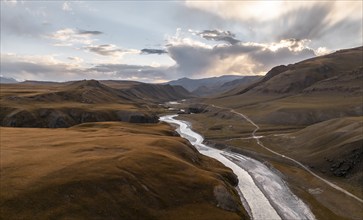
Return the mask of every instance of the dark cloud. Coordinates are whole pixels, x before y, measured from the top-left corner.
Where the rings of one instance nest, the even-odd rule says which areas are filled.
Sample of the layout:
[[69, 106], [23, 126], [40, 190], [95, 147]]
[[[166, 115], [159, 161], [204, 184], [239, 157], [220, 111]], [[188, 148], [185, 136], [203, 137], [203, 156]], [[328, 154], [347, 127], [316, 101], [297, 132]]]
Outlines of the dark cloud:
[[78, 34], [83, 35], [99, 35], [104, 33], [100, 31], [92, 31], [84, 30], [80, 30], [79, 29]]
[[257, 64], [258, 64], [262, 65], [259, 67], [255, 67], [256, 71], [267, 71], [273, 67], [279, 65], [283, 64], [288, 65], [286, 64], [291, 64], [310, 58], [315, 57], [315, 52], [311, 49], [305, 48], [300, 51], [295, 52], [286, 47], [285, 47], [277, 50], [278, 51], [264, 50], [261, 48], [258, 50], [254, 51], [248, 55], [251, 59], [253, 61]]
[[176, 63], [175, 69], [179, 77], [188, 76], [194, 76], [203, 72], [207, 70], [211, 67], [212, 63], [217, 60], [214, 56], [211, 49], [206, 48], [198, 47], [187, 45], [180, 45], [176, 46], [172, 46], [168, 47], [168, 51], [169, 55]]
[[84, 46], [83, 48], [91, 52], [104, 56], [120, 56], [124, 53], [129, 53], [134, 51], [121, 49], [114, 45], [110, 44], [104, 44], [102, 45], [96, 45]]
[[162, 54], [169, 53], [165, 50], [161, 49], [142, 49], [141, 52], [143, 54], [156, 54], [160, 55]]
[[195, 33], [205, 39], [210, 40], [218, 41], [222, 41], [230, 43], [232, 45], [236, 44], [240, 42], [240, 40], [236, 39], [234, 34], [229, 31], [213, 30], [203, 30], [205, 31], [197, 32]]
[[234, 73], [247, 74], [253, 74], [266, 72], [271, 68], [277, 65], [294, 63], [309, 58], [314, 57], [315, 53], [312, 49], [304, 48], [301, 41], [293, 39], [289, 39], [282, 42], [283, 43], [289, 43], [288, 46], [281, 46], [273, 51], [270, 47], [270, 45], [256, 44], [244, 44], [217, 46], [212, 48], [204, 47], [199, 47], [188, 45], [169, 46], [168, 51], [171, 58], [176, 61], [176, 66], [174, 68], [178, 76], [197, 76], [202, 74], [207, 75], [221, 75]]

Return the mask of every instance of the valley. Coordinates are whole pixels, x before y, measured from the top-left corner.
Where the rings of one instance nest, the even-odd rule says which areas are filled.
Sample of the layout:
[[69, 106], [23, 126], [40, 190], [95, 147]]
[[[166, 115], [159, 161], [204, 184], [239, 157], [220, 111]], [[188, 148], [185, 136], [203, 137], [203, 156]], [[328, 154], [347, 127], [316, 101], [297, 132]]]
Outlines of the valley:
[[[362, 46], [299, 62], [291, 65], [274, 67], [264, 76], [251, 79], [239, 78], [219, 84], [212, 80], [209, 90], [227, 84], [233, 88], [215, 93], [205, 92], [198, 94], [202, 86], [191, 92], [179, 85], [141, 83], [133, 81], [101, 80], [84, 80], [59, 83], [53, 82], [27, 81], [20, 83], [1, 84], [0, 132], [1, 154], [1, 217], [8, 219], [28, 219], [31, 215], [37, 219], [61, 218], [74, 219], [301, 219], [360, 219], [363, 215], [362, 160], [363, 122], [362, 95], [363, 89]], [[197, 81], [195, 85], [206, 81]]]
[[192, 0], [172, 1], [70, 1], [66, 0], [48, 1], [0, 0], [0, 220], [359, 220], [363, 219], [363, 1], [355, 0], [322, 1], [310, 0], [196, 1]]
[[[363, 215], [362, 160], [362, 142], [363, 138], [362, 107], [363, 76], [362, 67], [362, 47], [344, 50], [325, 56], [312, 59], [288, 66], [275, 67], [259, 81], [246, 87], [236, 88], [217, 97], [202, 98], [195, 100], [189, 100], [188, 105], [197, 110], [198, 114], [181, 114], [181, 119], [191, 122], [193, 129], [204, 136], [207, 144], [222, 150], [236, 152], [262, 161], [285, 175], [284, 179], [298, 196], [306, 201], [318, 219], [359, 219]], [[311, 73], [315, 71], [323, 72], [319, 69], [327, 69], [326, 73]], [[309, 79], [307, 85], [302, 83], [305, 79]], [[292, 85], [293, 90], [284, 90]], [[188, 107], [180, 105], [183, 109]]]
[[177, 132], [183, 137], [189, 140], [202, 154], [218, 160], [228, 167], [232, 169], [237, 176], [239, 182], [237, 188], [240, 194], [241, 199], [244, 206], [249, 213], [250, 218], [255, 219], [315, 219], [315, 217], [307, 206], [291, 192], [279, 175], [258, 161], [240, 154], [222, 150], [215, 149], [203, 144], [203, 137], [191, 130], [187, 122], [174, 119], [177, 115], [162, 116], [159, 120], [178, 125]]

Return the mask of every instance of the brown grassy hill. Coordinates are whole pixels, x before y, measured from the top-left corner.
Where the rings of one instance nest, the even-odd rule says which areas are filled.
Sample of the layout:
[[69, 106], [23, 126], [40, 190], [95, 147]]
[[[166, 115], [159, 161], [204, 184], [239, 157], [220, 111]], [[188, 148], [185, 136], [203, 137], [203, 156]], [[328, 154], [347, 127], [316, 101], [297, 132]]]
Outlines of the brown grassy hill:
[[343, 50], [327, 55], [310, 59], [291, 65], [274, 67], [259, 81], [247, 87], [237, 88], [226, 93], [217, 98], [206, 100], [206, 102], [239, 109], [251, 117], [259, 123], [287, 125], [307, 125], [338, 117], [359, 116], [363, 114], [362, 98], [363, 84], [363, 74], [362, 70], [363, 66], [363, 47]]
[[[160, 85], [156, 85], [136, 82], [128, 81], [106, 81], [103, 83], [96, 80], [81, 80], [83, 81], [78, 81], [59, 84], [31, 84], [34, 85], [63, 85], [62, 87], [58, 87], [58, 91], [39, 94], [23, 97], [21, 98], [28, 99], [32, 102], [34, 101], [51, 102], [61, 102], [68, 101], [86, 103], [124, 103], [149, 102], [153, 102], [157, 103], [191, 97], [190, 93], [188, 92], [180, 86]], [[106, 84], [112, 85], [110, 87]]]
[[360, 95], [363, 93], [363, 85], [362, 87], [363, 79], [363, 66], [359, 67], [359, 68], [349, 72], [339, 74], [339, 75], [322, 80], [303, 90], [303, 93], [323, 93], [328, 94], [331, 92], [335, 92], [344, 93], [355, 96]]
[[294, 64], [285, 66], [284, 65], [275, 67], [268, 72], [264, 78], [247, 88], [245, 88], [234, 94], [253, 93], [270, 93], [287, 95], [285, 94], [295, 94], [300, 92], [312, 85], [322, 80], [337, 76], [343, 73], [350, 72], [358, 69], [363, 66], [363, 53], [362, 55], [363, 46], [351, 49], [341, 50], [331, 54], [310, 59]]
[[129, 95], [133, 99], [140, 99], [146, 101], [159, 103], [165, 101], [175, 100], [193, 97], [191, 93], [187, 91], [184, 87], [177, 85], [172, 86], [167, 84], [150, 84], [132, 81], [128, 81], [106, 80], [102, 80], [101, 83], [115, 89], [120, 90]]
[[187, 98], [191, 98], [192, 96], [190, 93], [181, 86], [162, 85], [158, 84], [159, 85], [151, 84], [140, 84], [132, 87], [126, 90], [125, 92], [134, 96], [135, 97], [141, 97], [145, 100], [148, 101], [155, 102], [156, 99], [158, 103], [159, 103], [172, 100], [177, 100]]
[[26, 101], [33, 102], [73, 102], [94, 104], [95, 103], [108, 103], [112, 102], [115, 103], [131, 103], [132, 101], [130, 98], [118, 91], [103, 84], [98, 81], [94, 80], [84, 80], [70, 83], [65, 85], [57, 91], [40, 94], [38, 94], [31, 96], [21, 97], [24, 99], [29, 99]]
[[315, 170], [328, 175], [340, 177], [345, 177], [349, 182], [358, 186], [363, 182], [363, 154], [363, 117], [346, 117], [329, 120], [309, 126], [301, 130], [283, 135], [267, 137], [272, 145], [280, 145], [285, 147], [278, 149], [285, 154], [290, 155], [297, 158], [299, 153], [305, 155], [301, 160]]
[[105, 81], [113, 87], [111, 87], [99, 82], [95, 80], [85, 80], [65, 83], [26, 83], [7, 85], [1, 85], [1, 91], [0, 124], [4, 126], [27, 127], [68, 127], [77, 124], [86, 122], [109, 121], [150, 122], [158, 122], [156, 112], [160, 110], [158, 104], [166, 101], [182, 99], [190, 97], [190, 93], [181, 87], [175, 87], [168, 85], [152, 85], [141, 83], [126, 81]]
[[1, 164], [0, 219], [166, 219], [242, 219], [248, 216], [243, 209], [234, 186], [237, 180], [233, 172], [217, 161], [199, 154], [186, 140], [174, 136], [169, 126], [161, 124], [133, 124], [117, 122], [83, 124], [65, 129], [27, 128], [0, 128]]

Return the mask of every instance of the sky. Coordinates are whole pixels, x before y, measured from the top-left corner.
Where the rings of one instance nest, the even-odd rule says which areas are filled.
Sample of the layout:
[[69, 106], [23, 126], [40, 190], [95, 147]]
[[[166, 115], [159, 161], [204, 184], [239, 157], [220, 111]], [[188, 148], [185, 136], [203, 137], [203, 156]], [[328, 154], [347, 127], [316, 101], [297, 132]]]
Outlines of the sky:
[[310, 58], [330, 53], [340, 49], [362, 46], [363, 42], [362, 25], [362, 1], [247, 1], [67, 1], [1, 0], [1, 76], [18, 80], [65, 81], [87, 79], [131, 80], [155, 83], [159, 83], [184, 77], [199, 78], [226, 75], [264, 75], [274, 66], [291, 64]]

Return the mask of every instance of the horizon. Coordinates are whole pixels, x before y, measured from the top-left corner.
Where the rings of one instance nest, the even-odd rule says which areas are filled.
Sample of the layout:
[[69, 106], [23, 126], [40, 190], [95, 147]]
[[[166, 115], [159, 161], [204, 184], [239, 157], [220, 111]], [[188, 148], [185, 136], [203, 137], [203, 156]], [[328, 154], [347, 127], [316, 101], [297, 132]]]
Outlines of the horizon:
[[161, 83], [182, 78], [198, 79], [226, 75], [262, 75], [277, 65], [286, 65], [333, 52], [337, 50], [362, 46], [362, 1], [340, 1], [330, 2], [308, 1], [304, 2], [282, 1], [226, 2], [197, 2], [189, 1], [167, 2], [127, 2], [95, 1], [56, 1], [52, 2], [7, 0], [1, 2], [1, 77], [13, 78], [19, 81], [31, 80], [42, 81], [73, 81], [86, 79], [105, 80], [124, 80], [154, 83]]
[[[69, 80], [61, 81], [43, 80], [31, 80], [17, 81], [16, 79], [8, 77], [4, 77], [1, 75], [0, 74], [0, 78], [5, 79], [12, 80], [16, 80], [17, 83], [25, 82], [29, 81], [30, 83], [31, 81], [38, 82], [50, 82], [59, 83], [72, 82], [88, 80], [105, 81], [122, 81], [139, 82], [143, 82], [141, 81], [134, 80], [120, 79], [97, 79], [91, 78], [83, 79]], [[217, 78], [231, 76], [245, 77], [254, 76], [262, 76], [260, 75], [218, 75], [220, 76], [215, 76], [200, 78], [182, 77], [177, 79], [173, 79], [168, 81], [162, 82], [149, 82], [147, 83], [154, 84], [161, 84], [168, 83], [172, 81], [182, 80], [183, 79], [200, 80], [213, 78]]]

